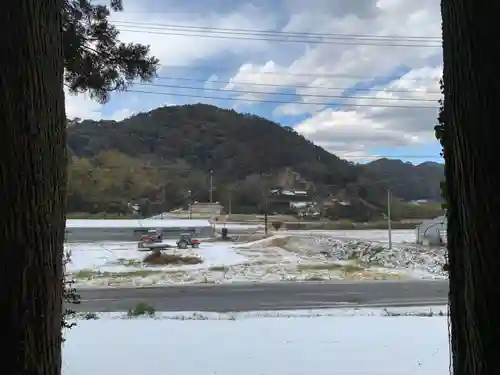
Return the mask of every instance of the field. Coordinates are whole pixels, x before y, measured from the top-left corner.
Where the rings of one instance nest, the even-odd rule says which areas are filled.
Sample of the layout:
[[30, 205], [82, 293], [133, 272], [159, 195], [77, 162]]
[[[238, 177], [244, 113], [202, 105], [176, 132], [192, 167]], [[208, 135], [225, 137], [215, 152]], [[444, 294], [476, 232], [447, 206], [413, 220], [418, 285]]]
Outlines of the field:
[[[214, 239], [203, 241], [200, 249], [172, 250], [154, 259], [137, 250], [137, 243], [118, 243], [104, 242], [67, 244], [66, 248], [71, 258], [66, 270], [78, 287], [107, 287], [161, 285], [195, 283], [212, 283], [302, 281], [337, 280], [341, 279], [360, 280], [404, 279], [409, 278], [444, 278], [445, 248], [426, 248], [414, 244], [414, 230], [393, 230], [393, 247], [389, 249], [386, 230], [355, 230], [279, 231], [264, 237], [261, 228], [247, 226], [239, 228], [241, 233], [232, 241], [226, 242]], [[236, 233], [239, 229], [233, 223], [232, 228]]]

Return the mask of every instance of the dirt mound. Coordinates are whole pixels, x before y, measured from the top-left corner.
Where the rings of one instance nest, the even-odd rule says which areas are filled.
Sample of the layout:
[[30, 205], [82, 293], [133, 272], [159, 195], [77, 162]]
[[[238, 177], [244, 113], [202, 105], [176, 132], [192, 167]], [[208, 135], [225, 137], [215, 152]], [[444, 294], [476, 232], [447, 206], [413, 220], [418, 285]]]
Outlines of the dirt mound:
[[160, 252], [153, 252], [149, 254], [144, 258], [143, 263], [150, 265], [190, 265], [199, 264], [203, 262], [201, 258], [194, 256], [185, 256]]

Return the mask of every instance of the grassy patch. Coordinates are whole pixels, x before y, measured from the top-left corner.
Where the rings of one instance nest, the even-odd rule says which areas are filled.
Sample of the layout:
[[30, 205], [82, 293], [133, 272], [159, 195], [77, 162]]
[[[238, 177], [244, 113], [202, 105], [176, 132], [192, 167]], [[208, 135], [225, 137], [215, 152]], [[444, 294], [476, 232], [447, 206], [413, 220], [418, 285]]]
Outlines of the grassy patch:
[[137, 266], [141, 265], [141, 261], [134, 259], [130, 259], [121, 258], [117, 259], [117, 262], [122, 265], [127, 266]]
[[314, 275], [307, 277], [306, 280], [309, 281], [325, 281], [325, 279], [323, 277], [315, 275]]
[[73, 274], [72, 277], [75, 279], [90, 279], [98, 275], [98, 272], [91, 270], [85, 269], [83, 269]]
[[174, 254], [170, 254], [161, 252], [153, 252], [144, 257], [143, 263], [150, 265], [193, 265], [202, 263], [202, 259], [198, 257], [192, 256], [183, 256]]
[[105, 278], [128, 277], [145, 277], [150, 276], [154, 274], [162, 273], [162, 271], [148, 270], [144, 269], [142, 270], [138, 270], [126, 272], [103, 272], [88, 270], [81, 270], [71, 276], [75, 279], [82, 279], [87, 280], [99, 278]]

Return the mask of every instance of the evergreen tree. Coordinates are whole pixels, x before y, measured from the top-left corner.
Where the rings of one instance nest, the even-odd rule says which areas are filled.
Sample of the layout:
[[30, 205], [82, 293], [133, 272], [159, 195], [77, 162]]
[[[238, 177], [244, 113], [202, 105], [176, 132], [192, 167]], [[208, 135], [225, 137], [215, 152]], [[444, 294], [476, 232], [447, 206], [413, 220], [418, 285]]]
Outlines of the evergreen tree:
[[500, 347], [500, 325], [497, 321], [500, 311], [500, 232], [497, 220], [500, 214], [500, 201], [497, 197], [500, 186], [498, 163], [500, 113], [497, 106], [500, 101], [500, 83], [497, 70], [500, 63], [500, 48], [490, 41], [497, 31], [500, 3], [495, 1], [442, 0], [444, 70], [443, 75], [444, 105], [440, 115], [440, 124], [436, 129], [444, 148], [446, 179], [444, 188], [448, 212], [448, 263], [450, 285], [449, 300], [450, 306], [452, 363], [454, 375], [491, 375], [500, 373], [500, 362], [497, 357]]
[[63, 248], [65, 223], [67, 171], [66, 142], [66, 124], [64, 84], [73, 92], [89, 92], [92, 97], [101, 102], [108, 100], [110, 91], [126, 89], [135, 79], [149, 80], [155, 75], [158, 61], [149, 55], [148, 46], [119, 43], [117, 30], [107, 21], [110, 11], [122, 10], [121, 0], [112, 0], [109, 7], [102, 5], [92, 5], [87, 0], [17, 0], [6, 3], [0, 19], [4, 32], [3, 52], [0, 58], [0, 124], [2, 131], [0, 150], [0, 299], [0, 327], [5, 344], [2, 367], [10, 374], [55, 375], [61, 374], [61, 331], [63, 284]]

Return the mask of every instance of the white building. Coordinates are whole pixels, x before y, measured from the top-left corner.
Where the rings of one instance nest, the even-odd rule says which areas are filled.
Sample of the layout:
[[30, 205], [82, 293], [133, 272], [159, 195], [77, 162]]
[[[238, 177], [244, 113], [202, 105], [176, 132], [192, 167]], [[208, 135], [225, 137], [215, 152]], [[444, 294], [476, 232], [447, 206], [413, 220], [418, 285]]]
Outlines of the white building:
[[208, 220], [185, 220], [181, 219], [177, 220], [140, 219], [100, 220], [82, 220], [68, 219], [66, 222], [66, 242], [73, 242], [117, 241], [136, 241], [144, 234], [152, 230], [160, 230], [165, 238], [177, 238], [181, 233], [192, 232], [198, 237], [205, 238], [214, 236], [214, 231], [213, 227]]
[[434, 246], [442, 245], [447, 243], [447, 220], [446, 216], [441, 216], [431, 220], [426, 220], [421, 223], [416, 229], [416, 239], [418, 244]]

